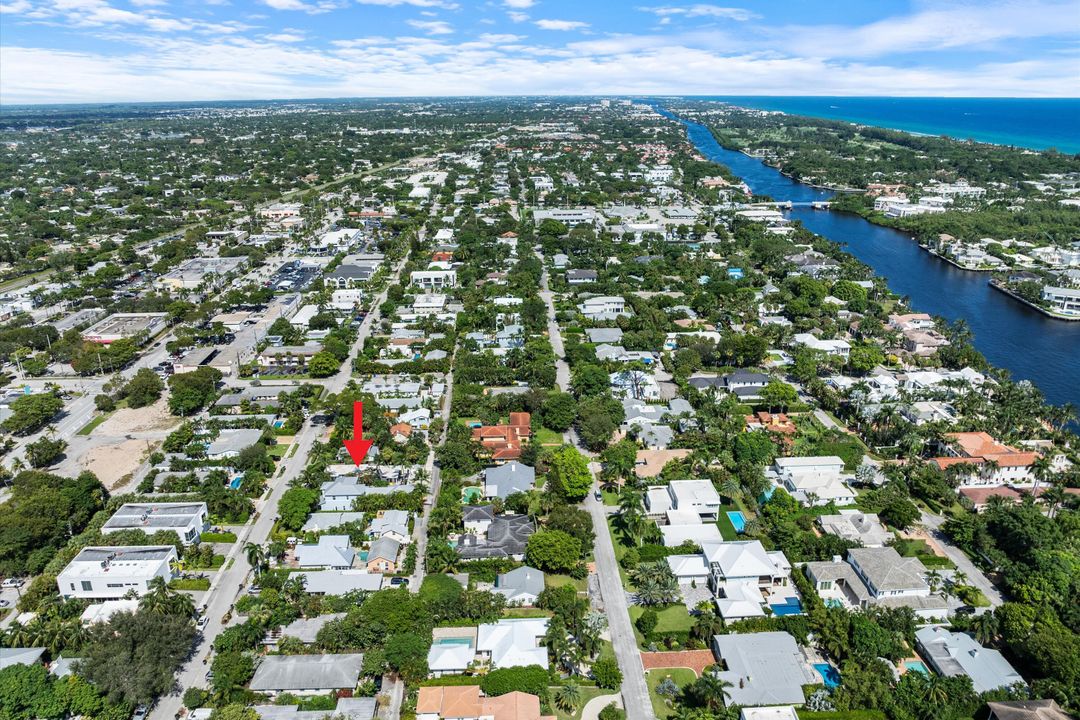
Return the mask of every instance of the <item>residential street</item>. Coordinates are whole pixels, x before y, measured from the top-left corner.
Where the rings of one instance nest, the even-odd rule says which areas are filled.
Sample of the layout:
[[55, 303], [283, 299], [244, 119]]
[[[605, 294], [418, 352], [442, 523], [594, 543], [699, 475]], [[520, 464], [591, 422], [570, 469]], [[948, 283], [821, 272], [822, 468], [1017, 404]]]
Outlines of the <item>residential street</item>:
[[996, 608], [1005, 602], [1005, 598], [983, 573], [968, 557], [963, 551], [954, 545], [940, 529], [945, 519], [922, 511], [920, 521], [949, 558], [956, 564], [957, 568], [966, 574], [969, 582], [980, 590], [988, 599], [992, 607]]
[[[181, 710], [183, 691], [190, 687], [209, 685], [206, 676], [212, 653], [212, 641], [227, 624], [223, 620], [244, 587], [250, 569], [243, 548], [246, 543], [264, 544], [268, 540], [275, 521], [278, 502], [289, 486], [289, 480], [298, 476], [305, 469], [313, 444], [326, 432], [327, 428], [308, 423], [294, 439], [295, 450], [288, 456], [270, 482], [269, 493], [256, 503], [256, 514], [253, 521], [243, 527], [227, 558], [222, 570], [217, 573], [203, 601], [204, 613], [209, 619], [202, 636], [197, 640], [192, 659], [178, 671], [178, 691], [161, 698], [151, 714], [152, 720], [171, 720]], [[388, 288], [395, 284], [408, 257], [399, 262], [386, 287], [374, 302], [371, 310], [360, 326], [357, 339], [338, 373], [326, 385], [327, 393], [339, 393], [352, 377], [352, 363], [374, 324], [379, 318], [379, 307], [385, 301]]]
[[[584, 502], [592, 518], [596, 539], [594, 554], [597, 576], [609, 626], [609, 631], [618, 664], [623, 676], [622, 697], [628, 720], [655, 720], [640, 655], [628, 613], [626, 594], [622, 586], [610, 534], [608, 530], [605, 507], [591, 492]], [[547, 306], [549, 339], [556, 356], [557, 384], [562, 391], [569, 391], [570, 376], [559, 326], [555, 320], [553, 293], [548, 290], [548, 273], [545, 267], [541, 280], [541, 297]], [[586, 456], [593, 455], [581, 446], [572, 427], [565, 435]]]

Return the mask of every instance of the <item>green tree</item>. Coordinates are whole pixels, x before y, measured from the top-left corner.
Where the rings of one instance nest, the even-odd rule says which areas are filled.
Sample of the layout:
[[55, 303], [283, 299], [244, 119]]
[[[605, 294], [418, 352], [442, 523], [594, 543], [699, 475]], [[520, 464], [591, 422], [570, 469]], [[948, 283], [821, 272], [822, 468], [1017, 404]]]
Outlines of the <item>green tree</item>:
[[526, 561], [531, 565], [545, 572], [568, 573], [579, 563], [582, 553], [581, 541], [560, 530], [538, 530], [527, 540], [526, 555]]
[[402, 633], [388, 637], [385, 646], [385, 654], [388, 665], [398, 673], [406, 683], [415, 683], [428, 676], [427, 655], [431, 645], [431, 641], [412, 633]]
[[55, 417], [63, 408], [64, 402], [54, 391], [29, 395], [23, 395], [14, 400], [10, 405], [11, 415], [0, 425], [4, 430], [17, 435], [23, 435], [37, 431]]
[[585, 458], [575, 447], [567, 445], [555, 451], [549, 459], [549, 483], [554, 485], [567, 499], [575, 501], [582, 499], [587, 495], [593, 483], [593, 478]]
[[53, 464], [61, 458], [68, 444], [63, 439], [46, 436], [26, 446], [26, 455], [28, 463], [34, 468], [43, 468]]
[[123, 394], [126, 395], [129, 407], [134, 408], [141, 408], [152, 404], [160, 398], [164, 388], [164, 383], [158, 375], [148, 368], [141, 368], [123, 388]]
[[572, 426], [577, 416], [577, 403], [574, 397], [568, 393], [553, 391], [548, 393], [541, 407], [541, 416], [543, 424], [547, 427], [558, 432], [564, 432]]
[[305, 487], [297, 486], [289, 489], [282, 496], [278, 505], [278, 513], [282, 527], [287, 530], [295, 532], [300, 530], [306, 521], [319, 498], [319, 491]]
[[784, 411], [798, 400], [797, 392], [792, 386], [782, 382], [774, 380], [769, 382], [767, 386], [760, 391], [760, 396], [763, 402], [771, 411], [775, 408]]
[[336, 374], [340, 366], [340, 360], [328, 351], [324, 350], [317, 353], [313, 356], [308, 364], [308, 371], [312, 378], [324, 378]]
[[601, 658], [594, 662], [591, 668], [593, 677], [599, 687], [613, 690], [620, 687], [623, 679], [622, 674], [614, 658]]

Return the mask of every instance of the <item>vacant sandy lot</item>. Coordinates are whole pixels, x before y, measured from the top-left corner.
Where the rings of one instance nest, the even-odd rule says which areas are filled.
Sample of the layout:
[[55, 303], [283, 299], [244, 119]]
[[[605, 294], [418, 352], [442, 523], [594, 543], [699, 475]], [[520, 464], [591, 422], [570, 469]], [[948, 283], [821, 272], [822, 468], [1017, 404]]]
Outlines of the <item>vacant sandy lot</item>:
[[124, 477], [138, 469], [148, 451], [148, 445], [155, 448], [157, 443], [141, 439], [121, 440], [92, 448], [83, 454], [78, 460], [80, 468], [93, 472], [105, 486], [111, 490], [118, 486]]
[[170, 430], [180, 423], [181, 419], [170, 414], [165, 399], [161, 399], [153, 405], [137, 409], [121, 409], [115, 412], [112, 416], [93, 431], [92, 435], [115, 436], [120, 437], [136, 433], [160, 432]]

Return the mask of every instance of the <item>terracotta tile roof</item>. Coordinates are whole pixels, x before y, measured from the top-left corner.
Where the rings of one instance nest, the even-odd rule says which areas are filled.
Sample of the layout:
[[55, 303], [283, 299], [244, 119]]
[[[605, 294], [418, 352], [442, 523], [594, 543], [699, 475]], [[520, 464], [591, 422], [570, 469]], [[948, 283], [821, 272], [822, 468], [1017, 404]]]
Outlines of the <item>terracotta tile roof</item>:
[[514, 691], [497, 697], [484, 698], [483, 703], [484, 714], [493, 716], [495, 720], [540, 720], [540, 704], [537, 696], [518, 691]]
[[480, 716], [481, 710], [480, 690], [479, 686], [447, 686], [443, 687], [421, 687], [419, 691], [416, 708], [418, 714], [436, 713], [441, 717], [447, 719], [460, 718], [475, 718]]

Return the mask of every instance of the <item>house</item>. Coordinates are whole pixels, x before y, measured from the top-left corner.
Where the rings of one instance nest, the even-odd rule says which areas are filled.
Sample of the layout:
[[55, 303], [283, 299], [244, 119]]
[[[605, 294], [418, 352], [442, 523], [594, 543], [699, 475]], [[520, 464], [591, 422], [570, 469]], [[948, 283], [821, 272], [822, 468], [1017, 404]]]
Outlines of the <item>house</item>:
[[176, 547], [170, 546], [147, 546], [85, 547], [75, 557], [58, 575], [56, 580], [60, 595], [65, 598], [108, 599], [118, 599], [131, 592], [140, 597], [148, 588], [149, 582], [157, 576], [168, 582], [173, 578], [172, 564], [178, 561]]
[[532, 606], [541, 592], [545, 589], [545, 577], [543, 572], [527, 565], [515, 569], [509, 572], [497, 575], [495, 585], [494, 592], [502, 594], [510, 605]]
[[410, 274], [410, 283], [427, 291], [431, 291], [455, 288], [457, 285], [457, 274], [456, 270], [448, 269], [442, 269], [438, 270], [433, 270], [415, 271]]
[[831, 561], [809, 562], [805, 564], [807, 575], [823, 598], [845, 606], [866, 607], [877, 605], [888, 607], [911, 607], [917, 616], [924, 618], [943, 617], [946, 613], [947, 604], [941, 596], [932, 595], [925, 579], [926, 569], [917, 558], [902, 558], [893, 547], [876, 548], [856, 548], [849, 550], [846, 562], [836, 557]]
[[765, 616], [764, 606], [774, 593], [796, 595], [794, 590], [783, 590], [789, 587], [791, 566], [786, 557], [781, 551], [766, 551], [758, 540], [746, 541], [707, 543], [702, 545], [702, 556], [709, 569], [709, 586], [716, 596], [716, 605], [722, 617], [726, 620]]
[[676, 480], [665, 486], [653, 486], [648, 488], [645, 495], [645, 504], [647, 512], [650, 516], [665, 515], [671, 510], [691, 511], [703, 519], [716, 520], [721, 502], [719, 494], [709, 480]]
[[843, 358], [846, 361], [849, 356], [851, 347], [849, 343], [843, 340], [821, 340], [809, 333], [796, 333], [793, 337], [793, 343], [823, 353], [828, 356], [834, 356]]
[[578, 305], [579, 311], [589, 320], [598, 321], [613, 320], [620, 316], [629, 315], [624, 298], [616, 296], [597, 296], [586, 299]]
[[960, 475], [962, 486], [996, 486], [1008, 484], [1026, 485], [1034, 482], [1032, 467], [1039, 456], [1037, 452], [1021, 451], [1001, 443], [985, 432], [957, 432], [944, 435], [949, 443], [944, 449], [947, 455], [931, 459], [943, 471], [954, 465], [964, 466]]
[[[299, 710], [299, 705], [256, 705], [251, 707], [261, 720], [331, 720], [373, 720], [376, 709], [376, 700], [372, 697], [338, 697], [334, 710]], [[190, 714], [190, 720], [199, 720]]]
[[370, 523], [367, 529], [368, 534], [374, 538], [389, 537], [405, 545], [410, 539], [409, 523], [410, 519], [410, 512], [403, 510], [384, 510], [379, 513]]
[[463, 523], [466, 532], [478, 535], [486, 535], [488, 530], [495, 517], [493, 505], [467, 505], [462, 507]]
[[621, 342], [623, 335], [623, 331], [618, 328], [588, 328], [585, 332], [589, 342], [595, 344], [617, 344]]
[[296, 695], [307, 696], [327, 693], [331, 691], [355, 689], [362, 668], [363, 654], [289, 655], [269, 655], [262, 658], [249, 685], [251, 690], [274, 695], [285, 692]]
[[138, 609], [139, 601], [134, 599], [123, 599], [119, 600], [108, 600], [87, 606], [80, 616], [80, 621], [83, 626], [88, 626], [109, 621], [113, 615], [122, 612], [136, 613]]
[[489, 558], [509, 558], [523, 560], [528, 538], [535, 530], [535, 526], [527, 515], [504, 514], [493, 519], [484, 535], [467, 533], [459, 538], [457, 550], [462, 560], [469, 560]]
[[786, 705], [780, 706], [756, 707], [744, 707], [740, 709], [740, 713], [739, 720], [800, 720], [794, 706]]
[[298, 566], [302, 568], [312, 568], [321, 567], [333, 569], [348, 569], [352, 567], [356, 557], [356, 553], [353, 549], [348, 535], [322, 535], [315, 544], [298, 544], [295, 549], [295, 557]]
[[1072, 716], [1063, 711], [1054, 700], [1047, 700], [1030, 700], [995, 702], [988, 702], [989, 714], [987, 720], [1073, 720]]
[[11, 647], [13, 648], [0, 648], [0, 670], [19, 665], [35, 665], [42, 662], [42, 658], [46, 651], [45, 647], [21, 648]]
[[305, 585], [305, 590], [308, 594], [338, 596], [357, 591], [370, 592], [376, 592], [382, 588], [384, 577], [380, 574], [369, 574], [366, 569], [341, 569], [337, 570], [324, 570], [312, 572], [296, 572], [290, 577], [303, 578]]
[[500, 620], [493, 624], [482, 624], [478, 626], [476, 651], [479, 658], [489, 660], [493, 669], [537, 665], [548, 668], [548, 649], [540, 644], [548, 629], [548, 618], [515, 618]]
[[563, 253], [557, 253], [552, 256], [552, 264], [555, 269], [565, 269], [569, 263], [569, 256]]
[[864, 547], [878, 548], [883, 546], [894, 537], [882, 524], [877, 514], [851, 509], [839, 510], [837, 515], [823, 515], [818, 517], [819, 524], [823, 532], [849, 540], [858, 542]]
[[216, 460], [230, 459], [239, 456], [242, 451], [255, 444], [261, 439], [263, 431], [258, 429], [241, 429], [222, 429], [217, 438], [208, 445], [206, 451], [207, 459]]
[[728, 703], [741, 706], [800, 705], [805, 702], [803, 686], [821, 684], [823, 680], [806, 662], [794, 638], [786, 632], [764, 632], [760, 633], [717, 635], [713, 637], [712, 648], [718, 661], [725, 668], [717, 674], [731, 685], [728, 689]]
[[592, 283], [597, 281], [598, 277], [597, 271], [588, 269], [574, 269], [566, 271], [565, 276], [568, 284], [574, 286]]
[[355, 498], [371, 495], [390, 495], [396, 493], [407, 493], [412, 492], [414, 485], [406, 484], [382, 486], [360, 484], [354, 476], [324, 483], [321, 489], [320, 511], [329, 512], [351, 511]]
[[484, 472], [484, 498], [498, 498], [504, 500], [513, 493], [527, 492], [533, 489], [535, 485], [535, 469], [514, 460], [503, 465], [486, 468]]
[[484, 426], [473, 429], [472, 439], [480, 443], [494, 462], [499, 463], [516, 460], [520, 457], [522, 446], [531, 436], [531, 414], [526, 412], [511, 412], [509, 416], [509, 422], [504, 425]]
[[699, 518], [697, 523], [686, 524], [674, 522], [660, 527], [663, 543], [667, 547], [678, 547], [688, 542], [698, 546], [702, 546], [707, 543], [718, 543], [724, 541], [715, 523], [702, 524]]
[[1080, 316], [1080, 289], [1051, 286], [1045, 286], [1042, 290], [1042, 299], [1049, 304], [1052, 310], [1063, 315], [1074, 316]]
[[316, 512], [311, 514], [301, 529], [304, 533], [311, 532], [315, 532], [319, 533], [339, 527], [349, 523], [357, 523], [362, 522], [365, 513], [359, 512], [344, 511], [342, 512]]
[[316, 642], [318, 633], [327, 623], [346, 617], [346, 612], [319, 615], [309, 618], [302, 617], [297, 619], [285, 626], [270, 630], [262, 644], [269, 646], [276, 646], [285, 636], [299, 640], [306, 645], [310, 645]]
[[610, 374], [609, 379], [612, 395], [618, 398], [623, 398], [650, 401], [659, 401], [661, 397], [660, 388], [655, 378], [649, 373], [639, 370], [622, 370]]
[[968, 676], [977, 694], [1025, 683], [1022, 677], [997, 650], [983, 647], [967, 633], [951, 632], [944, 627], [931, 625], [920, 628], [915, 634], [917, 647], [921, 655], [936, 672], [947, 677]]
[[816, 457], [782, 457], [775, 460], [771, 473], [777, 484], [783, 487], [799, 502], [808, 506], [825, 505], [833, 501], [838, 505], [849, 505], [854, 503], [855, 493], [845, 482], [852, 477], [843, 475], [844, 461], [836, 456], [820, 456]]
[[755, 402], [760, 400], [760, 391], [768, 385], [771, 379], [767, 374], [744, 371], [738, 371], [724, 376], [699, 374], [691, 376], [688, 380], [689, 384], [700, 391], [706, 391], [712, 388], [725, 390], [737, 396], [743, 402]]
[[690, 584], [692, 583], [703, 586], [708, 583], [710, 571], [703, 555], [699, 554], [669, 555], [665, 559], [680, 585]]
[[372, 542], [368, 550], [367, 569], [369, 573], [375, 573], [392, 574], [398, 572], [398, 559], [402, 544], [391, 537], [383, 536]]
[[201, 532], [207, 528], [208, 512], [206, 503], [166, 502], [168, 503], [124, 503], [105, 523], [101, 528], [101, 533], [105, 534], [134, 529], [150, 535], [162, 530], [175, 531], [184, 545], [189, 545], [198, 541]]
[[495, 697], [482, 697], [479, 685], [420, 687], [416, 702], [416, 720], [554, 720], [554, 716], [541, 716], [539, 697], [518, 691], [514, 691]]
[[433, 633], [433, 642], [428, 652], [427, 661], [429, 674], [434, 677], [461, 674], [467, 671], [476, 661], [476, 649], [477, 629], [473, 627], [454, 627], [450, 628], [436, 628]]

